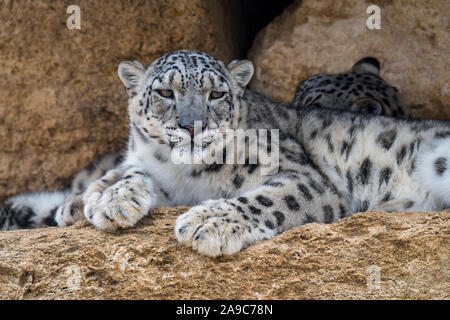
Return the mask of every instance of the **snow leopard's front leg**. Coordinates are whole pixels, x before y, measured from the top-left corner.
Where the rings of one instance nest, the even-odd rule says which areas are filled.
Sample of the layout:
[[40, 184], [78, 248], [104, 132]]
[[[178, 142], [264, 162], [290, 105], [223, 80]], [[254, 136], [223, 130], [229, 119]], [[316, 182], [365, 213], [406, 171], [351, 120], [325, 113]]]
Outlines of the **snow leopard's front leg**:
[[113, 231], [119, 228], [133, 227], [142, 218], [147, 214], [149, 210], [157, 205], [158, 201], [158, 196], [155, 190], [153, 179], [143, 169], [136, 167], [127, 167], [110, 170], [104, 177], [90, 185], [83, 195], [85, 217], [96, 227], [101, 230], [109, 231]]
[[330, 223], [348, 215], [350, 206], [350, 200], [338, 191], [336, 187], [315, 171], [307, 172], [303, 169], [303, 173], [293, 172], [274, 177], [263, 185], [232, 199], [210, 200], [192, 208], [177, 218], [175, 229], [175, 233], [179, 242], [205, 255], [212, 256], [229, 255], [235, 253], [257, 241], [271, 238], [275, 235], [291, 228], [311, 222]]

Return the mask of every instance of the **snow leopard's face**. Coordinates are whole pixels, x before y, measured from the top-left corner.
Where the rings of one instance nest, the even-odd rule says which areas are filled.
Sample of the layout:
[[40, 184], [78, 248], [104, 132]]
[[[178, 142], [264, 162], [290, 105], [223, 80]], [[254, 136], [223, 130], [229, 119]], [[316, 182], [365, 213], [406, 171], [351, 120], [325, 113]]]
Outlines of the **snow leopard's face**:
[[124, 83], [130, 96], [129, 105], [129, 112], [133, 130], [144, 140], [155, 140], [161, 144], [166, 144], [173, 148], [197, 145], [206, 148], [228, 129], [236, 127], [239, 114], [239, 101], [253, 73], [253, 67], [250, 61], [235, 61], [226, 66], [220, 61], [202, 52], [190, 51], [183, 50], [167, 54], [156, 60], [146, 67], [137, 62], [126, 61], [121, 63], [118, 70], [119, 76]]

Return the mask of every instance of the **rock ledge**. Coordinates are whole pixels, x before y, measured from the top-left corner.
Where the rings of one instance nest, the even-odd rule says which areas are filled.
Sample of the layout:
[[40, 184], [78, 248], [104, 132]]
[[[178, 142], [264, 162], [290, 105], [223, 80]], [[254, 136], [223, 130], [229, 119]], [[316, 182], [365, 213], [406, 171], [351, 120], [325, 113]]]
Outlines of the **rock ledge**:
[[97, 231], [84, 220], [71, 227], [0, 232], [0, 299], [374, 299], [450, 299], [449, 231], [450, 227], [450, 212], [404, 212], [390, 213], [375, 211], [357, 214], [330, 225], [313, 223], [293, 229], [267, 241], [260, 242], [236, 255], [214, 259], [201, 256], [186, 248], [177, 245], [173, 230], [175, 217], [185, 211], [186, 207], [155, 209], [137, 228], [112, 234]]

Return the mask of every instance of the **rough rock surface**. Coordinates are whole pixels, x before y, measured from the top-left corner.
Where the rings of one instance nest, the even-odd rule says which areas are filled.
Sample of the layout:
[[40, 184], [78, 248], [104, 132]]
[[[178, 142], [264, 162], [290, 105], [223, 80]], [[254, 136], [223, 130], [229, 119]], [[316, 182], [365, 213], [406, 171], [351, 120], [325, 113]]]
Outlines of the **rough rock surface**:
[[70, 30], [65, 26], [69, 15], [65, 11], [71, 3], [66, 1], [39, 0], [33, 1], [12, 1], [2, 1], [0, 8], [0, 202], [7, 196], [25, 190], [42, 190], [64, 186], [76, 171], [99, 155], [121, 149], [127, 136], [126, 93], [116, 73], [118, 63], [125, 59], [135, 59], [147, 63], [166, 52], [183, 48], [201, 50], [227, 61], [240, 57], [243, 49], [239, 22], [235, 16], [240, 11], [233, 8], [239, 3], [234, 1], [185, 0], [151, 1], [124, 0], [116, 1], [76, 1], [81, 10], [81, 30]]
[[[312, 223], [288, 231], [270, 240], [259, 242], [236, 255], [214, 259], [201, 256], [187, 248], [177, 245], [173, 231], [175, 217], [187, 208], [157, 208], [134, 229], [121, 231], [114, 235], [96, 230], [85, 221], [69, 227], [0, 232], [0, 299], [247, 299], [370, 299], [419, 299], [450, 298], [450, 212], [428, 212], [390, 213], [373, 211], [357, 214], [330, 225]], [[375, 280], [379, 269], [379, 283]]]
[[[446, 0], [428, 0], [370, 1], [350, 0], [334, 1], [298, 0], [259, 33], [248, 56], [257, 64], [256, 75], [251, 83], [252, 88], [265, 93], [278, 100], [291, 101], [298, 83], [313, 74], [322, 72], [335, 73], [347, 70], [359, 59], [365, 56], [375, 56], [381, 61], [382, 76], [404, 93], [406, 103], [415, 107], [414, 116], [431, 118], [450, 119], [450, 71], [449, 67], [450, 55], [450, 2]], [[381, 29], [369, 30], [365, 24], [370, 15], [366, 11], [370, 4], [377, 4], [381, 10]]]

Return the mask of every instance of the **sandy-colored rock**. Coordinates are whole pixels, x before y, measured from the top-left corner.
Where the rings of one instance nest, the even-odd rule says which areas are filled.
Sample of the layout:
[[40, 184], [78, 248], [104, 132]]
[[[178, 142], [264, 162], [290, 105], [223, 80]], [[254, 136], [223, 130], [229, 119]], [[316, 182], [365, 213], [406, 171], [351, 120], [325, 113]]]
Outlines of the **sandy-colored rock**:
[[[406, 103], [415, 107], [413, 113], [415, 117], [450, 119], [450, 14], [450, 2], [446, 0], [427, 0], [369, 1], [350, 0], [334, 1], [298, 0], [259, 33], [248, 56], [257, 64], [256, 75], [251, 83], [251, 87], [279, 100], [291, 101], [298, 83], [311, 75], [322, 72], [335, 73], [346, 71], [359, 59], [366, 56], [375, 56], [381, 61], [382, 76], [404, 93]], [[377, 4], [381, 10], [381, 29], [367, 29], [366, 24], [369, 15], [366, 11], [370, 4]]]
[[[184, 207], [155, 209], [137, 228], [110, 234], [96, 230], [84, 220], [71, 227], [0, 232], [0, 299], [7, 299], [322, 299], [326, 298], [337, 299], [421, 299], [450, 298], [450, 212], [428, 212], [390, 213], [373, 211], [355, 215], [331, 225], [312, 223], [288, 231], [270, 240], [259, 242], [236, 255], [214, 259], [201, 256], [187, 248], [177, 245], [173, 231], [175, 217], [186, 209]], [[377, 270], [379, 270], [379, 281], [377, 286]]]
[[241, 56], [243, 48], [239, 22], [236, 18], [238, 1], [182, 0], [154, 1], [115, 0], [103, 1], [76, 1], [81, 10], [81, 30], [69, 30], [66, 26], [68, 2], [47, 0], [19, 1], [1, 1], [0, 10], [0, 202], [7, 196], [25, 190], [43, 190], [64, 186], [75, 172], [98, 155], [120, 149], [124, 144], [127, 134], [126, 93], [116, 73], [118, 63], [125, 59], [135, 59], [146, 63], [167, 52], [180, 49], [192, 49], [201, 50], [227, 61]]

